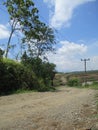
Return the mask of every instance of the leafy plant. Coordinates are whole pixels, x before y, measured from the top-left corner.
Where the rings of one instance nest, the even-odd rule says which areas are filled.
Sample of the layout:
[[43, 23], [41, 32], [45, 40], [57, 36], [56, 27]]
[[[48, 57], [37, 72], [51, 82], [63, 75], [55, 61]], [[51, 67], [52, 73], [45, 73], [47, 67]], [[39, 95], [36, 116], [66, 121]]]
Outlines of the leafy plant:
[[23, 64], [29, 68], [31, 68], [31, 72], [32, 70], [38, 78], [39, 79], [43, 79], [44, 84], [47, 86], [53, 86], [53, 81], [55, 74], [55, 64], [54, 64], [47, 62], [42, 61], [39, 57], [35, 58], [37, 57], [30, 57], [25, 53], [27, 52], [25, 52], [22, 57], [22, 64]]
[[78, 78], [71, 78], [73, 79], [69, 79], [67, 83], [68, 85], [72, 87], [73, 86], [79, 86], [80, 84], [80, 82]]

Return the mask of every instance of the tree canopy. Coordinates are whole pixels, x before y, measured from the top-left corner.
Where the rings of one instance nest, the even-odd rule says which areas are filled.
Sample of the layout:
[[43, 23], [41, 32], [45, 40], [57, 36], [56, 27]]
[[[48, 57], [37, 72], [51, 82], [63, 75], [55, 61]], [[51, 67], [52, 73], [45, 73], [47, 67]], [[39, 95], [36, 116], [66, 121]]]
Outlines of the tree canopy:
[[10, 38], [9, 36], [6, 52], [6, 58], [8, 55], [8, 53], [11, 46], [10, 43], [13, 33], [17, 30], [21, 32], [23, 35], [22, 40], [22, 44], [25, 45], [26, 45], [26, 50], [28, 50], [30, 54], [31, 54], [38, 57], [41, 55], [45, 54], [48, 51], [52, 51], [54, 50], [53, 47], [56, 42], [54, 33], [53, 29], [48, 26], [44, 23], [40, 21], [38, 13], [39, 12], [37, 8], [35, 6], [34, 2], [31, 0], [6, 0], [6, 2], [4, 3], [7, 8], [8, 12], [10, 16], [11, 25], [11, 29]]

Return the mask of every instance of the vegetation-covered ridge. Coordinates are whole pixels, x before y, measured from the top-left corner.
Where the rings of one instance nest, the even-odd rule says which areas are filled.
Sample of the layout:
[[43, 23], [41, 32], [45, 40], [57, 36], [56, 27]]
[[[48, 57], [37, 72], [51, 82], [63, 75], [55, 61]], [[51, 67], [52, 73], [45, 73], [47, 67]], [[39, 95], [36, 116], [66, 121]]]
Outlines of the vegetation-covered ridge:
[[22, 56], [22, 60], [19, 62], [9, 59], [4, 58], [0, 58], [0, 95], [3, 95], [13, 93], [20, 90], [29, 90], [46, 91], [53, 90], [54, 88], [52, 87], [53, 83], [53, 79], [55, 74], [55, 65], [48, 62], [45, 62], [43, 61], [39, 58], [35, 59], [30, 57], [23, 58]]

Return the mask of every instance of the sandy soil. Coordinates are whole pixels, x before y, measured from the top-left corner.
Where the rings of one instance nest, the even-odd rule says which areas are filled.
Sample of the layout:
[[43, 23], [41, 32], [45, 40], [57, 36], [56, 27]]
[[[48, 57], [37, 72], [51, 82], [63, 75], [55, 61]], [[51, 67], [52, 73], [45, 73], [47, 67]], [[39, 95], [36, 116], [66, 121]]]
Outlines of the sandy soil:
[[0, 130], [89, 130], [94, 127], [98, 125], [97, 123], [98, 121], [98, 117], [96, 117], [96, 113], [98, 115], [96, 108], [95, 101], [95, 95], [98, 91], [88, 89], [84, 89], [70, 88], [62, 87], [56, 92], [37, 92], [21, 94], [17, 94], [8, 96], [4, 96], [0, 97]]

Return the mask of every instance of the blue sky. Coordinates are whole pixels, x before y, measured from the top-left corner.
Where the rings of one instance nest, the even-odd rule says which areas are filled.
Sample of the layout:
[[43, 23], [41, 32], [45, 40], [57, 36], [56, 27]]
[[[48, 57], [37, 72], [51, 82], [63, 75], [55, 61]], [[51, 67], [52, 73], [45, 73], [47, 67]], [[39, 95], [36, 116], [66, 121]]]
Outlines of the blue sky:
[[[39, 13], [40, 19], [55, 30], [55, 34], [58, 42], [56, 46], [57, 49], [56, 54], [46, 54], [49, 59], [49, 61], [56, 64], [57, 66], [57, 71], [67, 72], [72, 71], [79, 71], [84, 69], [84, 63], [79, 59], [90, 58], [90, 61], [87, 62], [87, 69], [89, 70], [93, 70], [98, 69], [98, 42], [98, 31], [97, 33], [98, 27], [98, 0], [73, 0], [75, 1], [69, 0], [34, 0], [35, 5], [36, 5], [39, 10]], [[2, 43], [6, 43], [7, 42], [10, 31], [10, 30], [8, 22], [9, 22], [9, 18], [5, 8], [0, 4], [0, 44], [3, 49]], [[16, 42], [17, 41], [15, 35], [12, 40], [12, 42]]]

